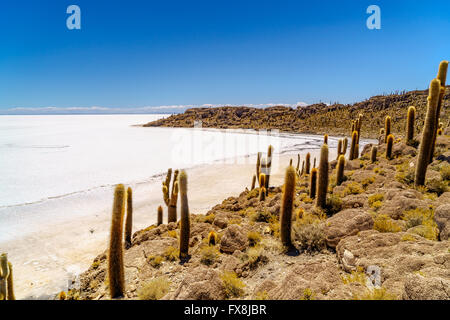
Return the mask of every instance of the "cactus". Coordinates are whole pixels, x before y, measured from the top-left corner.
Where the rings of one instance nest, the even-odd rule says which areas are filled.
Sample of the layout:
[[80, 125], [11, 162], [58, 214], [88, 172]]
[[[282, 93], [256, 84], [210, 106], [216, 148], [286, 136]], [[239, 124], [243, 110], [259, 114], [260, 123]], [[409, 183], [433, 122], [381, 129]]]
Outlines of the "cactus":
[[297, 157], [297, 161], [296, 172], [298, 172], [300, 168], [300, 154], [298, 154]]
[[416, 109], [414, 106], [410, 106], [408, 109], [407, 116], [407, 126], [406, 143], [409, 144], [414, 138], [414, 129], [415, 119]]
[[318, 172], [317, 168], [313, 168], [311, 171], [310, 178], [309, 193], [309, 197], [312, 199], [314, 199], [316, 195], [317, 185], [317, 176]]
[[324, 144], [328, 144], [328, 134], [325, 134], [324, 137]]
[[422, 135], [422, 139], [420, 143], [419, 149], [419, 153], [416, 165], [415, 180], [415, 186], [423, 186], [425, 182], [426, 173], [429, 162], [431, 150], [432, 141], [434, 133], [435, 127], [434, 123], [436, 119], [436, 113], [440, 92], [440, 80], [434, 78], [431, 82], [430, 86], [427, 109], [426, 117]]
[[280, 220], [280, 235], [282, 244], [287, 248], [292, 248], [291, 235], [292, 212], [293, 208], [294, 196], [295, 192], [296, 176], [294, 168], [291, 166], [287, 168], [285, 175], [284, 187], [283, 191], [282, 200]]
[[163, 222], [163, 209], [161, 205], [159, 207], [158, 205], [157, 214], [157, 226], [161, 225]]
[[296, 219], [297, 221], [301, 219], [302, 219], [302, 218], [304, 214], [304, 209], [300, 207], [298, 211], [297, 212]]
[[391, 118], [390, 116], [386, 116], [385, 121], [385, 128], [384, 132], [385, 136], [384, 141], [386, 144], [388, 136], [391, 134]]
[[337, 167], [337, 173], [336, 182], [339, 187], [344, 180], [344, 173], [345, 161], [345, 157], [342, 155], [340, 155], [338, 160]]
[[218, 238], [216, 233], [215, 231], [211, 231], [208, 235], [207, 241], [209, 246], [215, 246], [217, 243], [217, 238]]
[[324, 209], [326, 206], [326, 201], [328, 186], [329, 179], [328, 174], [329, 163], [328, 162], [328, 145], [324, 144], [321, 148], [318, 177], [318, 182], [316, 200], [316, 206]]
[[291, 157], [289, 166], [292, 166], [293, 164], [293, 159]]
[[190, 237], [190, 217], [188, 204], [187, 191], [187, 176], [185, 171], [183, 170], [180, 174], [178, 178], [180, 197], [181, 212], [180, 217], [180, 243], [179, 247], [180, 255], [180, 260], [188, 258], [189, 243]]
[[440, 90], [438, 103], [436, 108], [435, 123], [434, 127], [433, 138], [430, 153], [429, 163], [433, 162], [433, 157], [434, 153], [437, 134], [437, 124], [439, 123], [440, 115], [441, 108], [443, 104], [443, 99], [445, 95], [445, 89], [448, 65], [448, 61], [442, 61], [439, 66], [439, 69], [438, 73], [437, 78], [440, 82]]
[[384, 128], [380, 128], [378, 140], [378, 144], [380, 145], [384, 142], [385, 136]]
[[309, 152], [308, 152], [306, 156], [305, 166], [305, 170], [306, 174], [310, 174], [311, 162], [310, 157], [311, 159], [311, 156]]
[[361, 114], [360, 113], [357, 120], [357, 124], [356, 129], [358, 133], [358, 144], [359, 144], [361, 133], [362, 121], [363, 115]]
[[356, 124], [354, 120], [352, 120], [351, 125], [351, 133], [353, 133], [354, 132], [356, 128]]
[[131, 187], [128, 187], [127, 192], [127, 212], [125, 224], [125, 247], [127, 248], [131, 247], [132, 226], [133, 212], [132, 195], [132, 191]]
[[[359, 157], [359, 143], [357, 143], [355, 147], [355, 150], [354, 159], [358, 159]], [[358, 141], [359, 139], [359, 134], [358, 136]]]
[[336, 159], [337, 161], [342, 153], [343, 140], [341, 139], [339, 139], [337, 149], [337, 157]]
[[15, 298], [13, 280], [13, 270], [11, 262], [8, 261], [9, 274], [7, 280], [7, 300], [16, 300]]
[[169, 169], [166, 178], [165, 182], [163, 182], [163, 195], [164, 201], [168, 208], [168, 223], [175, 222], [177, 221], [177, 208], [178, 188], [178, 184], [177, 180], [179, 171], [175, 169], [172, 185], [172, 189], [169, 194], [170, 188], [170, 182], [172, 173], [172, 169]]
[[251, 190], [255, 189], [256, 179], [256, 175], [253, 175], [252, 179]]
[[111, 298], [116, 298], [124, 295], [125, 287], [123, 256], [123, 223], [125, 207], [125, 188], [122, 184], [118, 184], [115, 189], [110, 236], [108, 256], [108, 271], [109, 289]]
[[303, 160], [302, 163], [302, 167], [301, 171], [300, 176], [303, 176], [305, 173], [305, 160]]
[[6, 300], [8, 296], [8, 285], [9, 269], [8, 265], [7, 254], [6, 253], [2, 253], [0, 257], [0, 300]]
[[346, 136], [343, 140], [343, 148], [342, 153], [345, 157], [345, 155], [347, 151], [348, 144], [348, 140]]
[[[261, 152], [258, 152], [257, 156], [256, 169], [256, 177], [258, 177], [258, 183], [259, 181], [261, 165]], [[258, 186], [261, 187], [261, 185]]]
[[316, 157], [314, 157], [313, 166], [313, 168], [316, 168]]
[[272, 145], [269, 145], [267, 155], [266, 173], [265, 171], [264, 173], [266, 174], [265, 181], [266, 197], [268, 194], [269, 186], [269, 182], [271, 173], [272, 159], [273, 153], [273, 149]]
[[440, 127], [437, 131], [437, 135], [442, 135], [443, 133], [442, 127], [441, 129]]
[[391, 134], [390, 134], [387, 139], [386, 154], [386, 159], [390, 160], [391, 158], [392, 160], [392, 152], [394, 140], [394, 136]]
[[372, 146], [371, 151], [371, 163], [375, 163], [377, 159], [377, 153], [378, 149], [377, 146]]
[[259, 200], [264, 202], [266, 194], [265, 186], [264, 188], [266, 176], [263, 172], [262, 174], [261, 172], [259, 181], [261, 186], [259, 192]]
[[358, 135], [357, 131], [353, 131], [352, 136], [351, 144], [350, 149], [349, 160], [351, 160], [355, 159], [356, 151], [356, 147], [358, 139]]

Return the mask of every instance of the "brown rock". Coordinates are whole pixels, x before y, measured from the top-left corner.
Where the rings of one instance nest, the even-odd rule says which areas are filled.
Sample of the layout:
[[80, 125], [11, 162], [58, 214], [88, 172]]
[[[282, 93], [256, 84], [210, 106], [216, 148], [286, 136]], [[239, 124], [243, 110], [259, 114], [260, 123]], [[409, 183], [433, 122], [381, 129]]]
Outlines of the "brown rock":
[[202, 266], [200, 266], [188, 272], [178, 288], [172, 298], [176, 300], [220, 300], [225, 299], [225, 296], [222, 283], [218, 274], [215, 270]]
[[439, 229], [439, 236], [440, 240], [448, 240], [450, 237], [450, 203], [448, 203], [440, 206], [435, 210], [434, 219]]
[[234, 223], [226, 228], [224, 234], [221, 239], [220, 246], [220, 251], [231, 254], [235, 252], [236, 250], [241, 251], [245, 250], [249, 246], [248, 242], [247, 235], [243, 228], [242, 228]]
[[373, 225], [373, 220], [371, 215], [362, 210], [354, 209], [348, 209], [337, 213], [326, 221], [325, 225], [325, 232], [327, 245], [332, 248], [336, 248], [340, 240], [348, 236], [356, 235], [359, 231], [372, 229]]
[[[365, 231], [361, 231], [358, 235], [347, 237], [341, 240], [336, 248], [338, 259], [342, 266], [367, 269], [370, 266], [375, 266], [379, 268], [380, 272], [379, 278], [381, 286], [385, 288], [391, 293], [399, 297], [402, 297], [408, 277], [415, 274], [423, 274], [427, 277], [439, 279], [443, 281], [450, 279], [450, 254], [448, 251], [448, 243], [427, 240], [418, 236], [413, 236], [415, 241], [407, 241], [405, 237], [407, 234], [409, 239], [411, 235], [403, 232], [393, 233], [381, 233], [375, 230], [369, 230]], [[420, 289], [416, 288], [416, 284], [413, 282], [408, 284], [407, 296], [413, 296], [412, 292]], [[423, 292], [423, 299], [428, 298], [432, 299], [435, 294], [430, 289], [429, 293]], [[345, 251], [350, 251], [354, 258], [351, 264], [347, 260]]]
[[402, 298], [406, 300], [450, 300], [450, 280], [437, 277], [430, 277], [424, 276], [417, 274], [412, 274], [414, 275], [409, 275], [405, 282]]

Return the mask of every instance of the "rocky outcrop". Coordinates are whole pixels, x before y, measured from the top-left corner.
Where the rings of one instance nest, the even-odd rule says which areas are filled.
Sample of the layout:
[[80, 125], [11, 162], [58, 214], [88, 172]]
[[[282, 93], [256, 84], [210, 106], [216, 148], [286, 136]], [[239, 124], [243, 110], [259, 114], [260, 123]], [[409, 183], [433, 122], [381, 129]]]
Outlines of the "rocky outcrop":
[[246, 233], [243, 228], [237, 225], [233, 224], [226, 228], [224, 234], [221, 239], [220, 245], [220, 249], [222, 252], [231, 254], [235, 252], [236, 250], [241, 251], [245, 250], [249, 245]]
[[326, 240], [327, 245], [332, 248], [336, 248], [340, 240], [346, 237], [358, 234], [360, 231], [372, 229], [373, 225], [373, 220], [370, 214], [362, 210], [356, 209], [348, 209], [340, 212], [336, 214], [327, 220], [325, 228]]
[[[358, 235], [345, 238], [340, 241], [336, 249], [339, 262], [345, 270], [357, 270], [358, 267], [367, 270], [370, 266], [378, 268], [381, 287], [389, 288], [391, 292], [401, 297], [406, 290], [405, 297], [413, 298], [420, 289], [416, 287], [417, 280], [408, 280], [410, 276], [418, 274], [428, 279], [436, 279], [445, 284], [450, 280], [450, 253], [448, 249], [448, 242], [439, 242], [427, 240], [422, 237], [401, 232], [395, 233], [383, 233], [373, 230], [361, 231]], [[436, 292], [433, 286], [429, 286], [429, 292], [422, 291], [421, 299], [432, 299], [436, 296], [441, 296], [442, 292]]]
[[450, 203], [448, 203], [440, 206], [436, 208], [434, 216], [434, 219], [438, 227], [439, 231], [439, 236], [440, 240], [448, 240], [450, 237]]

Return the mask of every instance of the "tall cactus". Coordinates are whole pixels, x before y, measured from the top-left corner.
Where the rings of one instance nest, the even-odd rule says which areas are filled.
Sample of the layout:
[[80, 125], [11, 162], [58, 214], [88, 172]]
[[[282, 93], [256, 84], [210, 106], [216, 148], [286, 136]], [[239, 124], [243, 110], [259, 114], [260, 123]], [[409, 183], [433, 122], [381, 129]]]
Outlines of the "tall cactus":
[[265, 181], [266, 197], [268, 194], [269, 187], [269, 183], [271, 172], [272, 163], [273, 153], [273, 149], [272, 145], [269, 145], [267, 155], [266, 173], [265, 171], [264, 173], [266, 174]]
[[126, 248], [132, 247], [131, 246], [132, 229], [133, 211], [132, 195], [132, 191], [131, 187], [128, 187], [127, 192], [127, 212], [125, 224], [125, 244]]
[[348, 144], [348, 140], [346, 136], [343, 140], [343, 148], [342, 153], [345, 157], [345, 155], [347, 151]]
[[8, 265], [7, 254], [6, 253], [2, 253], [0, 257], [0, 300], [7, 300], [8, 294], [8, 285], [9, 269]]
[[306, 156], [305, 166], [305, 170], [306, 174], [310, 174], [311, 164], [311, 156], [309, 152], [308, 152]]
[[285, 176], [284, 187], [283, 191], [281, 208], [280, 223], [280, 235], [282, 244], [287, 248], [292, 248], [291, 235], [291, 231], [292, 215], [294, 198], [295, 192], [296, 176], [294, 168], [291, 166], [289, 166], [286, 171]]
[[423, 130], [422, 137], [419, 148], [419, 154], [417, 159], [415, 177], [415, 186], [423, 186], [425, 183], [426, 173], [429, 162], [434, 131], [435, 125], [437, 105], [438, 105], [440, 93], [440, 80], [436, 79], [433, 79], [430, 84], [426, 117]]
[[375, 163], [377, 159], [377, 153], [378, 149], [377, 146], [373, 145], [375, 146], [372, 146], [371, 151], [371, 163]]
[[386, 154], [386, 159], [391, 160], [392, 158], [392, 152], [394, 140], [394, 136], [391, 134], [390, 134], [387, 139]]
[[296, 172], [298, 172], [300, 168], [300, 154], [298, 154], [297, 157], [297, 161]]
[[251, 190], [255, 189], [256, 179], [256, 175], [253, 175], [252, 179]]
[[115, 189], [110, 236], [108, 256], [108, 271], [109, 289], [111, 298], [116, 298], [124, 295], [125, 287], [123, 256], [123, 223], [125, 208], [125, 196], [126, 194], [124, 185], [118, 184]]
[[337, 152], [337, 156], [336, 160], [338, 160], [340, 156], [341, 155], [342, 155], [343, 140], [341, 139], [338, 140]]
[[259, 195], [259, 200], [264, 202], [266, 194], [265, 186], [264, 188], [265, 183], [266, 175], [263, 173], [260, 174], [259, 182], [261, 187], [260, 186]]
[[9, 275], [7, 279], [7, 288], [8, 286], [7, 299], [10, 300], [16, 300], [14, 292], [13, 275], [13, 270], [11, 262], [8, 262], [9, 274]]
[[415, 119], [416, 109], [414, 106], [410, 106], [408, 109], [407, 116], [407, 126], [406, 143], [408, 144], [412, 143], [411, 142], [414, 138], [414, 133]]
[[[261, 166], [261, 156], [262, 156], [261, 152], [258, 152], [257, 156], [256, 169], [256, 176], [258, 179], [258, 183], [259, 181]], [[261, 185], [258, 186], [261, 187]]]
[[168, 208], [168, 223], [175, 222], [177, 221], [177, 209], [178, 189], [178, 184], [177, 180], [179, 171], [175, 169], [172, 185], [172, 189], [170, 193], [170, 182], [172, 173], [172, 169], [169, 169], [166, 178], [165, 182], [163, 182], [163, 189], [162, 187], [164, 201]]
[[328, 158], [328, 145], [324, 144], [321, 148], [319, 167], [318, 178], [318, 183], [316, 199], [316, 206], [322, 208], [326, 208], [327, 191], [328, 189], [329, 175], [328, 171], [329, 167]]
[[349, 160], [353, 160], [355, 159], [356, 151], [356, 147], [358, 139], [358, 132], [355, 130], [354, 132], [353, 130], [351, 144], [350, 149]]
[[312, 200], [313, 199], [316, 197], [317, 183], [317, 176], [318, 172], [317, 168], [313, 168], [311, 171], [310, 179], [309, 192], [309, 196]]
[[157, 226], [161, 225], [163, 222], [163, 210], [162, 206], [158, 206], [157, 213]]
[[324, 144], [328, 144], [328, 134], [325, 134], [324, 137]]
[[189, 243], [190, 237], [190, 218], [188, 202], [187, 193], [187, 176], [185, 171], [183, 170], [180, 174], [178, 179], [179, 183], [180, 195], [181, 212], [180, 225], [180, 260], [188, 258]]
[[337, 167], [337, 173], [336, 182], [339, 187], [344, 180], [344, 173], [345, 161], [345, 157], [342, 155], [340, 155], [338, 160]]
[[433, 162], [433, 157], [434, 153], [436, 140], [437, 136], [437, 130], [438, 130], [437, 126], [439, 122], [440, 116], [441, 106], [442, 108], [446, 87], [445, 89], [448, 66], [448, 61], [442, 61], [439, 66], [439, 70], [438, 72], [437, 79], [440, 80], [440, 85], [441, 85], [438, 104], [437, 104], [435, 120], [435, 124], [432, 143], [430, 154], [429, 163]]
[[391, 134], [391, 118], [390, 116], [386, 116], [385, 121], [385, 129], [384, 131], [385, 137], [384, 141], [386, 144], [388, 136]]

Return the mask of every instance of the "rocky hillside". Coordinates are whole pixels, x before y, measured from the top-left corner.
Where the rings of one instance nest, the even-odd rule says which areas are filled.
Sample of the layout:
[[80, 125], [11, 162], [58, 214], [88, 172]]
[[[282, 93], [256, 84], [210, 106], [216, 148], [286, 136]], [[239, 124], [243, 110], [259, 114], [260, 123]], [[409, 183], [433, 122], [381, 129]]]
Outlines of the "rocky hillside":
[[[379, 145], [377, 160], [373, 164], [370, 158], [371, 145], [365, 147], [359, 159], [345, 162], [345, 180], [339, 187], [336, 183], [336, 160], [330, 162], [329, 170], [330, 178], [327, 206], [325, 210], [317, 209], [309, 195], [309, 176], [305, 174], [296, 177], [292, 239], [295, 249], [287, 254], [281, 246], [279, 217], [282, 194], [282, 187], [271, 187], [265, 200], [259, 201], [259, 188], [244, 191], [237, 197], [227, 198], [204, 215], [191, 214], [189, 260], [181, 263], [178, 257], [180, 223], [154, 225], [133, 234], [131, 247], [124, 251], [125, 276], [125, 299], [442, 299], [450, 300], [450, 193], [448, 189], [450, 178], [450, 136], [442, 135], [437, 138], [435, 159], [428, 167], [426, 187], [413, 188], [413, 173], [418, 151], [397, 139], [394, 144], [392, 160], [386, 159], [386, 144]], [[59, 296], [68, 299], [109, 299], [107, 275], [107, 255], [105, 251], [97, 257], [90, 268], [81, 277], [81, 287]]]
[[[242, 106], [243, 107], [194, 108], [186, 110], [184, 114], [178, 114], [146, 124], [146, 127], [154, 126], [173, 127], [194, 127], [194, 121], [202, 120], [202, 127], [216, 128], [277, 129], [281, 131], [341, 135], [351, 135], [351, 120], [356, 119], [360, 113], [364, 115], [364, 119], [371, 119], [363, 123], [362, 136], [368, 138], [376, 138], [380, 128], [384, 127], [385, 117], [389, 115], [392, 119], [392, 131], [396, 136], [403, 135], [408, 107], [412, 105], [416, 107], [417, 113], [416, 130], [422, 129], [424, 117], [425, 118], [428, 89], [397, 94], [375, 96], [365, 101], [349, 105], [335, 104], [328, 106], [324, 104], [315, 104], [305, 107], [292, 108], [281, 106], [262, 109]], [[444, 107], [441, 113], [441, 121], [447, 126], [449, 119], [448, 106], [450, 106], [450, 90], [447, 86]]]

